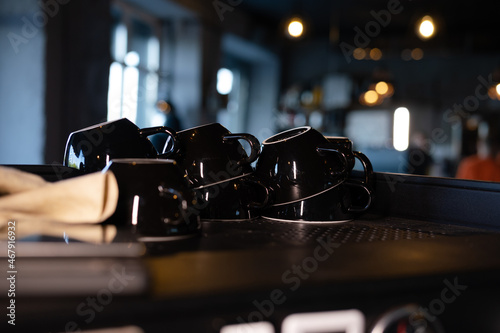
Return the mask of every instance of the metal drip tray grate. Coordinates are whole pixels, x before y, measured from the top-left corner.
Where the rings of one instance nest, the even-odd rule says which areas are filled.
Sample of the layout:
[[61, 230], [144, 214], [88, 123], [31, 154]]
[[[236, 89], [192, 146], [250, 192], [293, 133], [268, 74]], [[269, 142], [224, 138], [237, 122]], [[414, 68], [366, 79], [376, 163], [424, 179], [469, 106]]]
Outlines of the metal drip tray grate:
[[282, 245], [287, 246], [309, 246], [317, 244], [318, 239], [327, 239], [332, 242], [344, 244], [349, 243], [387, 242], [416, 240], [423, 239], [433, 239], [438, 240], [453, 237], [476, 235], [486, 233], [483, 230], [451, 225], [397, 218], [381, 218], [357, 220], [339, 223], [301, 223], [277, 221], [260, 218], [255, 220], [245, 221], [205, 221], [203, 226], [202, 247], [207, 249], [252, 248], [273, 247]]
[[436, 232], [427, 230], [406, 228], [396, 228], [380, 226], [381, 227], [354, 225], [338, 225], [340, 226], [317, 227], [306, 230], [302, 230], [290, 229], [280, 236], [281, 239], [285, 239], [292, 242], [305, 243], [321, 238], [329, 237], [333, 242], [342, 243], [353, 243], [383, 241], [392, 241], [418, 239], [434, 238], [447, 235], [443, 232]]

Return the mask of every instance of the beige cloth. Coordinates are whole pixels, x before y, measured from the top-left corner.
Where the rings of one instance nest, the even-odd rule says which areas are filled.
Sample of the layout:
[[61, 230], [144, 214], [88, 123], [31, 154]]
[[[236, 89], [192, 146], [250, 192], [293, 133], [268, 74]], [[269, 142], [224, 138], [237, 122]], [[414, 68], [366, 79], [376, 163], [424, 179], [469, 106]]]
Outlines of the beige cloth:
[[46, 184], [46, 181], [41, 177], [37, 175], [21, 171], [15, 168], [3, 167], [0, 166], [0, 195], [5, 194], [12, 194], [33, 189], [37, 188]]
[[7, 167], [0, 167], [0, 239], [6, 239], [8, 234], [8, 226], [12, 226], [15, 220], [15, 228], [16, 240], [31, 234], [57, 236], [66, 236], [89, 242], [108, 242], [113, 239], [116, 234], [115, 226], [102, 226], [96, 224], [105, 220], [115, 212], [118, 196], [118, 187], [116, 179], [111, 172], [102, 173], [98, 172], [52, 183], [45, 181], [39, 176]]

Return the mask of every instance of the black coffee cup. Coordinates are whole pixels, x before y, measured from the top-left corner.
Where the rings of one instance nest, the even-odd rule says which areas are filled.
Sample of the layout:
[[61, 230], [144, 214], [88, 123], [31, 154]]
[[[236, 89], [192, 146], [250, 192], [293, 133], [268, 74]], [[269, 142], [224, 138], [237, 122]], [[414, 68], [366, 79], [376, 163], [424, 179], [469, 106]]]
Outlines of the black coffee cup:
[[111, 159], [122, 158], [155, 158], [168, 156], [170, 152], [163, 154], [158, 153], [149, 139], [148, 136], [160, 133], [167, 133], [171, 139], [172, 145], [172, 150], [176, 149], [175, 131], [163, 126], [139, 129], [135, 124], [125, 118], [99, 124], [73, 132], [69, 135], [65, 150], [63, 165], [78, 169], [85, 173], [94, 172], [102, 170]]
[[295, 202], [316, 195], [341, 183], [348, 177], [351, 168], [343, 151], [332, 144], [319, 132], [309, 126], [305, 126], [288, 130], [277, 134], [263, 141], [261, 153], [256, 165], [255, 178], [260, 180], [272, 193], [272, 205]]
[[157, 240], [188, 237], [198, 234], [200, 230], [200, 221], [198, 211], [192, 208], [197, 204], [194, 191], [190, 189], [187, 181], [175, 161], [166, 159], [116, 159], [111, 161], [101, 172], [111, 171], [116, 177], [119, 190], [119, 196], [116, 211], [105, 223], [115, 224], [118, 228], [127, 229], [143, 240]]
[[261, 212], [262, 217], [269, 219], [291, 222], [321, 222], [330, 223], [347, 222], [357, 217], [368, 209], [372, 203], [373, 191], [362, 183], [356, 180], [348, 180], [317, 195], [301, 200], [290, 203], [271, 206]]
[[[164, 152], [170, 158], [175, 159], [183, 171], [188, 177], [192, 188], [198, 188], [204, 186], [211, 185], [235, 179], [251, 174], [253, 170], [251, 163], [255, 161], [259, 155], [260, 151], [260, 143], [253, 135], [245, 133], [232, 133], [219, 123], [212, 123], [177, 132], [175, 140], [177, 144], [177, 148], [172, 148], [169, 140], [166, 141]], [[238, 140], [244, 140], [248, 142], [250, 146], [250, 154], [248, 155]], [[172, 151], [169, 155], [165, 150]]]
[[259, 217], [260, 210], [267, 205], [269, 198], [269, 192], [267, 188], [261, 184], [245, 177], [235, 179], [213, 185], [196, 188], [197, 202], [196, 208], [200, 211], [200, 217], [205, 220], [246, 220]]

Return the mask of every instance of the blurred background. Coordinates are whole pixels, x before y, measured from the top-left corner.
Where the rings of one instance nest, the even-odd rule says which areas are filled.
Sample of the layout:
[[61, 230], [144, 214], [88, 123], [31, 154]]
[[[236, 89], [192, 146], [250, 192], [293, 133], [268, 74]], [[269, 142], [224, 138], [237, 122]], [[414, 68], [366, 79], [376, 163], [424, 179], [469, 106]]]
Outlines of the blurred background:
[[61, 163], [67, 138], [70, 132], [98, 123], [126, 117], [141, 127], [165, 125], [180, 129], [218, 121], [231, 131], [252, 133], [261, 141], [280, 131], [308, 124], [329, 136], [348, 136], [372, 161], [375, 171], [422, 174], [440, 177], [454, 177], [460, 160], [478, 152], [477, 142], [496, 131], [500, 109], [500, 37], [496, 12], [489, 1], [463, 3], [451, 1], [367, 0], [273, 0], [19, 0], [0, 2], [0, 164], [44, 164]]

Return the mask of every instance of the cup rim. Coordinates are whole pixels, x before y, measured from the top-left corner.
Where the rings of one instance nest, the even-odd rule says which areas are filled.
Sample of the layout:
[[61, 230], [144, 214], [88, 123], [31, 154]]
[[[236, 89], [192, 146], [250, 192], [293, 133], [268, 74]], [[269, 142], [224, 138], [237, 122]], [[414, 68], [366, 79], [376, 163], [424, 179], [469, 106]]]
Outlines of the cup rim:
[[270, 207], [277, 207], [285, 205], [291, 204], [305, 200], [310, 199], [317, 196], [334, 189], [341, 185], [346, 180], [342, 180], [328, 188], [321, 191], [313, 194], [306, 197], [294, 200], [281, 203], [275, 204], [270, 205]]
[[87, 131], [92, 130], [103, 129], [101, 128], [110, 124], [122, 121], [127, 121], [135, 126], [136, 126], [134, 123], [127, 118], [125, 117], [123, 117], [118, 119], [112, 120], [110, 120], [103, 122], [91, 125], [84, 128], [82, 128], [72, 132], [71, 134], [76, 134], [78, 133]]
[[197, 190], [199, 190], [204, 189], [209, 187], [218, 185], [223, 183], [228, 182], [239, 179], [239, 178], [246, 177], [253, 174], [253, 172], [248, 172], [250, 173], [244, 173], [244, 174], [233, 177], [219, 181], [212, 183], [201, 185], [194, 188], [192, 189]]
[[354, 220], [355, 219], [337, 220], [311, 220], [295, 219], [291, 219], [277, 218], [265, 216], [260, 216], [265, 219], [274, 221], [279, 222], [301, 223], [308, 224], [337, 224], [350, 222]]
[[348, 138], [350, 137], [344, 136], [337, 136], [325, 135], [325, 138], [328, 139], [338, 139], [348, 141], [352, 141]]
[[[268, 138], [263, 141], [262, 144], [269, 145], [278, 143], [289, 140], [305, 133], [313, 129], [312, 128], [311, 126], [299, 126], [301, 127], [297, 127], [283, 131], [279, 133], [275, 134]], [[297, 131], [299, 130], [303, 130], [298, 133], [294, 135], [281, 139], [273, 141], [275, 137], [283, 135], [289, 132]]]

